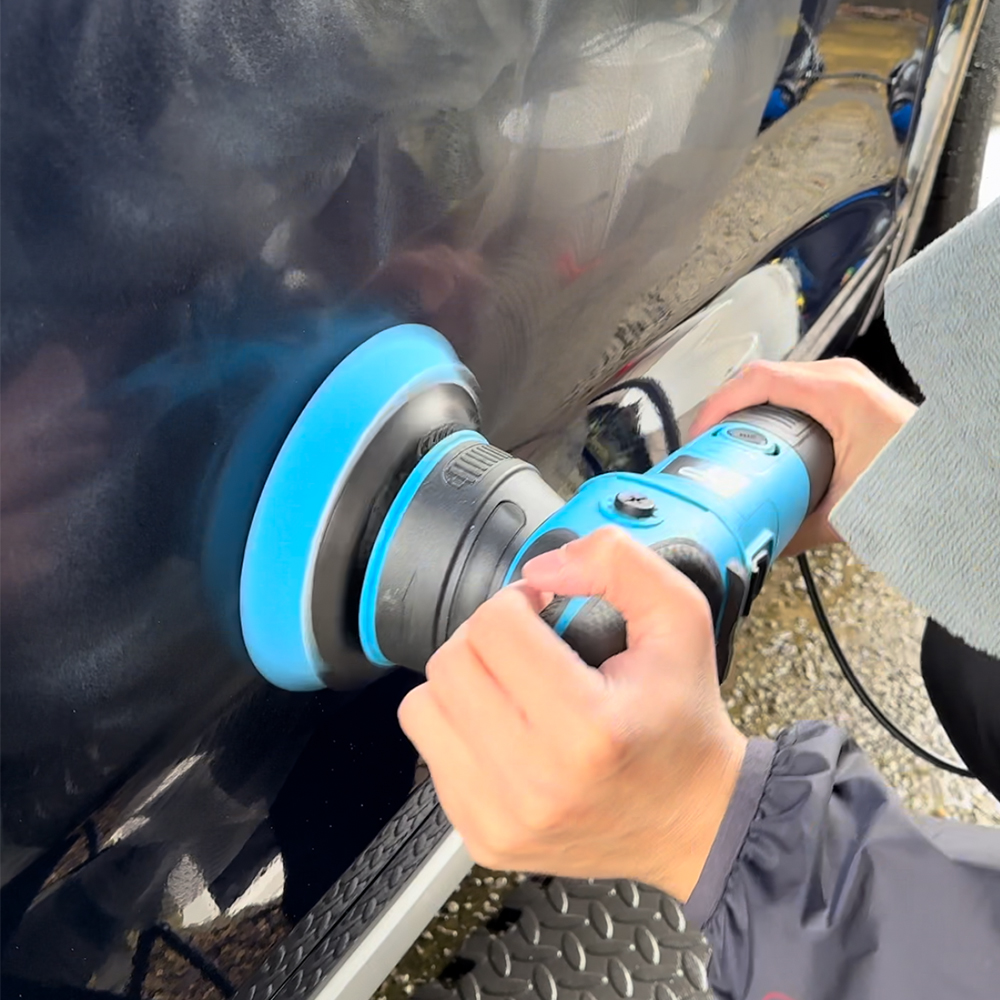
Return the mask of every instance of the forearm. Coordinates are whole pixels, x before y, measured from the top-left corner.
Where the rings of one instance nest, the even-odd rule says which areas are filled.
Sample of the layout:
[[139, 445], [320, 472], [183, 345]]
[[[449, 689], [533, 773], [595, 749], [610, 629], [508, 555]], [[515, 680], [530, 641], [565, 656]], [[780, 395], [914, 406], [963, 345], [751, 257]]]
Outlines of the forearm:
[[[688, 918], [702, 925], [713, 949], [711, 981], [719, 1000], [780, 994], [790, 997], [993, 996], [1000, 972], [1000, 831], [959, 830], [965, 839], [977, 838], [977, 860], [955, 861], [920, 828], [864, 756], [841, 732], [829, 725], [806, 722], [783, 734], [775, 743], [756, 739], [750, 744], [734, 797], [701, 877], [687, 904]], [[986, 851], [980, 840], [994, 834]]]

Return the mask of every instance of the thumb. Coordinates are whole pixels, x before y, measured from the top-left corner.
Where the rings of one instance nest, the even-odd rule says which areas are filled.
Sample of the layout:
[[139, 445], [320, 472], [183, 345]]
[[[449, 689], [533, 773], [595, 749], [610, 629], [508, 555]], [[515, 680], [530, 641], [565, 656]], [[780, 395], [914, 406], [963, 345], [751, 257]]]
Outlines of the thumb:
[[670, 639], [676, 641], [691, 631], [692, 623], [702, 617], [712, 629], [708, 602], [696, 585], [653, 551], [637, 542], [620, 528], [607, 527], [532, 559], [523, 567], [523, 578], [534, 589], [569, 596], [601, 596], [621, 613], [628, 625], [629, 649]]

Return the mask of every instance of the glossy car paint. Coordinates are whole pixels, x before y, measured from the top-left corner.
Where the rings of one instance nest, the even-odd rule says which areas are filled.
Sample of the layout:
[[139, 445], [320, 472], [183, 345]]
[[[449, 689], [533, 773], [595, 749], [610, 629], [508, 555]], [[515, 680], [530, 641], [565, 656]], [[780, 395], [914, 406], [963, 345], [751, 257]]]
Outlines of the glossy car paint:
[[[877, 305], [883, 274], [911, 248], [983, 4], [848, 5], [825, 0], [523, 3], [463, 0], [391, 5], [334, 0], [324, 5], [3, 2], [1, 495], [3, 972], [22, 981], [118, 991], [128, 981], [136, 934], [164, 919], [181, 931], [212, 918], [238, 936], [245, 891], [264, 870], [291, 920], [301, 916], [391, 817], [414, 783], [415, 756], [395, 724], [395, 705], [417, 678], [397, 673], [359, 693], [290, 694], [268, 687], [247, 662], [233, 620], [241, 547], [269, 463], [300, 408], [339, 359], [380, 328], [409, 319], [439, 328], [481, 382], [487, 435], [557, 471], [592, 396], [628, 371], [649, 370], [747, 274], [777, 259], [789, 268], [801, 328], [794, 356], [816, 356], [857, 334]], [[784, 66], [814, 36], [827, 68], [788, 113], [761, 129], [762, 113]], [[884, 80], [895, 64], [920, 52], [925, 88], [913, 129], [901, 138], [892, 129]]]

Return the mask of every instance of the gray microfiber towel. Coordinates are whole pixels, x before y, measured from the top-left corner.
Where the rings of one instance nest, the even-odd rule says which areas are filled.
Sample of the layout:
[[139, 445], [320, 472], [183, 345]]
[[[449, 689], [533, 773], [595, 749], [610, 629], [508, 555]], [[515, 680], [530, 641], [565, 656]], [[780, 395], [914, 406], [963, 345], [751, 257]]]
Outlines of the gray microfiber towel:
[[925, 396], [925, 402], [834, 509], [830, 520], [862, 561], [881, 573], [915, 604], [971, 646], [1000, 657], [1000, 200], [995, 202], [951, 230], [898, 269], [887, 283], [884, 314], [898, 354]]

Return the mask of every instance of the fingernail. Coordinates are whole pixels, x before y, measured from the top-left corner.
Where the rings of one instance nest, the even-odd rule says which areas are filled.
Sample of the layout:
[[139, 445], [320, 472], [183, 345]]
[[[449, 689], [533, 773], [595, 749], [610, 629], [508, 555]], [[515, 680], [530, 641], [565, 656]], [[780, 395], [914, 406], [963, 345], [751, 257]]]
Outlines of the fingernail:
[[567, 559], [562, 549], [555, 549], [532, 558], [524, 567], [524, 571], [536, 572], [546, 574], [556, 573], [566, 566]]

